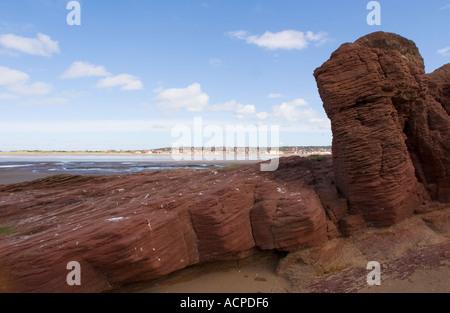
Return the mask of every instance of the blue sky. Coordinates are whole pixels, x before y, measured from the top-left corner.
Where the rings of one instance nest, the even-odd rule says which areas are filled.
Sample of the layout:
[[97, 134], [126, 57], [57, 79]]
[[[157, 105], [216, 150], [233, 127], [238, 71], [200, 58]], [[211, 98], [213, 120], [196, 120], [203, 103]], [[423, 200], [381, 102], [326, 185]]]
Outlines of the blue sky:
[[323, 109], [313, 74], [314, 69], [323, 64], [342, 43], [351, 42], [366, 34], [379, 30], [397, 33], [415, 42], [425, 60], [426, 71], [430, 72], [450, 61], [450, 1], [381, 0], [381, 25], [368, 26], [366, 0], [335, 1], [327, 0], [244, 0], [126, 0], [79, 0], [81, 8], [81, 25], [68, 26], [66, 18], [70, 11], [65, 0], [17, 0], [0, 2], [0, 150], [69, 150], [146, 149], [170, 146], [178, 139], [171, 134], [175, 126], [185, 125], [191, 129], [195, 118], [202, 118], [204, 126], [215, 125], [224, 129], [229, 125], [279, 125], [281, 145], [330, 145], [332, 137], [329, 122]]

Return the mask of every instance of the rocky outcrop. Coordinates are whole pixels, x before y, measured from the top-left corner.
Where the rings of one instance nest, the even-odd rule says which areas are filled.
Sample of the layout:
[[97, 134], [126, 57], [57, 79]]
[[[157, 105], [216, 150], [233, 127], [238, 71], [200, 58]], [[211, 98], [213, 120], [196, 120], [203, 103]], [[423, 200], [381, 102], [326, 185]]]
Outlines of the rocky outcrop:
[[[0, 235], [0, 292], [97, 292], [112, 289], [128, 283], [154, 279], [198, 263], [240, 259], [252, 254], [256, 248], [288, 251], [322, 245], [327, 239], [326, 215], [319, 198], [314, 190], [314, 177], [309, 160], [294, 157], [282, 161], [278, 172], [262, 173], [257, 165], [214, 171], [179, 170], [175, 171], [110, 177], [56, 176], [28, 183], [0, 187], [0, 227], [10, 230]], [[69, 286], [65, 280], [70, 271], [65, 267], [72, 261], [79, 262], [82, 270], [81, 286]]]
[[349, 214], [354, 215], [362, 214], [369, 225], [389, 226], [413, 214], [416, 207], [430, 200], [450, 202], [450, 145], [449, 86], [450, 80], [448, 65], [429, 75], [425, 74], [423, 60], [417, 48], [413, 42], [394, 34], [379, 32], [363, 37], [352, 44], [345, 44], [332, 54], [331, 58], [314, 72], [326, 112], [332, 121], [333, 141], [333, 163], [336, 185], [349, 201]]
[[450, 73], [450, 64], [447, 64], [428, 75], [428, 84], [430, 93], [434, 98], [437, 102], [441, 103], [445, 110], [450, 116], [450, 79], [449, 81]]

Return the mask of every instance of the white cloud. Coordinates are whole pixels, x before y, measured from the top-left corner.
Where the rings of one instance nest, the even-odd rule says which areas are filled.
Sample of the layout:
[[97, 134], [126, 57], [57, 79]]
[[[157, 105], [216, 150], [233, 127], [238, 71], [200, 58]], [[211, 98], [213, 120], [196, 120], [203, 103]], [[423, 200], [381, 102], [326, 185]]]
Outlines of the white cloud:
[[278, 98], [282, 98], [283, 96], [282, 94], [278, 93], [271, 93], [267, 96], [272, 99]]
[[443, 10], [450, 9], [450, 4], [445, 5], [443, 6], [438, 10]]
[[54, 97], [52, 98], [43, 98], [31, 99], [21, 103], [23, 105], [31, 105], [50, 106], [61, 106], [69, 103], [69, 99], [62, 97]]
[[214, 112], [223, 111], [233, 111], [235, 108], [237, 104], [238, 103], [234, 100], [220, 104], [216, 104], [209, 107], [209, 110]]
[[208, 106], [209, 102], [209, 96], [201, 90], [201, 86], [199, 83], [195, 83], [185, 88], [180, 88], [164, 89], [160, 88], [154, 91], [160, 93], [154, 98], [159, 101], [158, 106], [164, 110], [169, 111], [177, 111], [181, 109], [185, 109], [189, 112], [201, 112]]
[[209, 60], [209, 64], [213, 67], [218, 67], [222, 66], [222, 60], [217, 58], [214, 58]]
[[14, 93], [27, 96], [36, 95], [45, 95], [51, 92], [52, 88], [50, 84], [43, 82], [37, 82], [29, 84], [28, 82], [30, 78], [29, 75], [23, 72], [12, 69], [6, 67], [0, 66], [0, 85], [6, 86], [9, 91]]
[[111, 74], [110, 73], [106, 71], [105, 67], [101, 66], [97, 66], [89, 63], [87, 62], [74, 62], [64, 74], [63, 72], [62, 78], [69, 79], [73, 78], [90, 77], [95, 77], [110, 76]]
[[20, 98], [18, 95], [7, 93], [0, 93], [0, 99], [3, 100], [16, 100]]
[[305, 108], [309, 104], [303, 99], [299, 98], [289, 102], [285, 102], [279, 105], [273, 106], [273, 113], [261, 112], [257, 113], [256, 116], [259, 120], [264, 120], [270, 118], [280, 122], [283, 121], [291, 122], [292, 124], [283, 123], [283, 128], [287, 131], [317, 132], [330, 131], [330, 123], [329, 119], [322, 117], [318, 112], [311, 108]]
[[266, 112], [260, 112], [256, 114], [256, 117], [260, 120], [264, 120], [268, 118], [269, 116], [270, 118], [270, 114]]
[[6, 67], [0, 66], [0, 85], [10, 86], [11, 85], [22, 84], [26, 83], [29, 79], [29, 75], [23, 72], [12, 69], [10, 69]]
[[290, 102], [285, 102], [280, 105], [275, 106], [274, 109], [273, 116], [285, 119], [289, 121], [297, 121], [301, 119], [304, 113], [304, 111], [298, 109], [298, 107], [302, 107], [308, 105], [306, 101], [303, 99], [297, 99]]
[[143, 88], [143, 83], [136, 77], [132, 75], [126, 74], [120, 74], [122, 75], [113, 76], [104, 78], [99, 81], [96, 87], [99, 88], [109, 88], [121, 86], [121, 90], [125, 91], [140, 90]]
[[325, 43], [330, 40], [329, 39], [328, 34], [325, 32], [314, 33], [310, 31], [306, 32], [306, 38], [310, 41], [312, 41], [316, 43], [316, 45], [320, 45]]
[[6, 48], [19, 51], [25, 53], [33, 55], [50, 57], [54, 54], [60, 53], [59, 44], [57, 41], [53, 41], [50, 36], [38, 33], [37, 38], [28, 38], [19, 36], [12, 34], [6, 34], [0, 35], [0, 44]]
[[27, 84], [22, 84], [12, 85], [8, 86], [8, 89], [13, 92], [16, 93], [27, 96], [40, 95], [44, 95], [48, 94], [52, 91], [52, 87], [50, 84], [43, 82], [35, 82], [37, 83]]
[[98, 88], [106, 88], [121, 87], [120, 89], [123, 91], [141, 90], [143, 88], [143, 84], [141, 80], [137, 77], [129, 74], [122, 74], [113, 76], [112, 74], [108, 72], [104, 66], [99, 66], [92, 64], [88, 62], [83, 62], [79, 61], [74, 63], [62, 74], [61, 78], [66, 79], [70, 79], [88, 77], [106, 77], [100, 80], [99, 80], [96, 86]]
[[18, 53], [5, 49], [0, 49], [0, 55], [5, 55], [11, 57], [18, 57], [19, 55]]
[[437, 53], [443, 56], [450, 57], [450, 46], [445, 48], [444, 48], [437, 51]]
[[253, 105], [248, 105], [238, 104], [235, 108], [235, 112], [238, 118], [243, 118], [247, 115], [255, 114], [256, 112], [256, 107]]
[[231, 37], [243, 40], [245, 40], [249, 37], [249, 33], [247, 31], [241, 30], [237, 30], [239, 31], [234, 31], [228, 32], [228, 35]]
[[310, 42], [315, 42], [318, 44], [322, 44], [328, 41], [328, 34], [323, 32], [315, 33], [309, 31], [305, 33], [300, 31], [292, 30], [285, 30], [277, 33], [273, 33], [269, 31], [265, 32], [264, 34], [259, 36], [255, 35], [251, 35], [246, 31], [240, 30], [227, 33], [230, 37], [246, 41], [248, 44], [252, 44], [271, 50], [283, 49], [288, 50], [303, 50], [308, 46]]
[[242, 119], [243, 118], [247, 115], [255, 114], [256, 112], [256, 108], [254, 105], [248, 104], [246, 105], [238, 103], [234, 100], [225, 103], [213, 105], [209, 107], [209, 111], [217, 112], [220, 111], [234, 111], [238, 118]]

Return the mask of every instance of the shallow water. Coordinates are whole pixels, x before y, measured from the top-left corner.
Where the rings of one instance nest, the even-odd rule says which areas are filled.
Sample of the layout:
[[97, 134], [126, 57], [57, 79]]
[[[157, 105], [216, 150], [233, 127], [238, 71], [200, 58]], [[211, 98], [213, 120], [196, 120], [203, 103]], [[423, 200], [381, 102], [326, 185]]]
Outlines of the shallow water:
[[130, 174], [142, 172], [182, 169], [193, 169], [198, 170], [216, 168], [222, 168], [232, 164], [253, 162], [249, 160], [248, 156], [238, 157], [233, 156], [237, 160], [222, 160], [220, 159], [211, 161], [202, 159], [198, 160], [192, 159], [188, 160], [176, 161], [169, 155], [68, 155], [0, 155], [0, 169], [24, 169], [30, 172], [35, 173], [67, 174], [82, 175], [113, 175]]

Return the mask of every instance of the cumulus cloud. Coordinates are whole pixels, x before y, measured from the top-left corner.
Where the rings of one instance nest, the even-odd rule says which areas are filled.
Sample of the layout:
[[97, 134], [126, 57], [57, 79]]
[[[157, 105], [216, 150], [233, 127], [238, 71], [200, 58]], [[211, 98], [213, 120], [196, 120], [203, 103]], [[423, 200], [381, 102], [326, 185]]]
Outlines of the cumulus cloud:
[[238, 103], [234, 100], [223, 103], [213, 105], [209, 107], [209, 110], [214, 112], [223, 111], [233, 111], [235, 108], [237, 104]]
[[303, 110], [299, 110], [298, 108], [300, 107], [307, 106], [307, 102], [303, 99], [296, 99], [290, 102], [285, 102], [280, 105], [275, 106], [274, 109], [273, 116], [285, 119], [289, 121], [296, 121], [300, 120], [304, 112]]
[[23, 72], [12, 69], [10, 69], [6, 67], [0, 66], [0, 85], [4, 85], [9, 86], [18, 84], [22, 84], [26, 83], [29, 79], [29, 75]]
[[437, 51], [437, 53], [443, 56], [450, 57], [450, 46], [445, 48], [444, 48]]
[[209, 102], [209, 96], [201, 90], [201, 86], [199, 83], [195, 83], [185, 88], [180, 88], [164, 89], [160, 88], [154, 91], [158, 93], [158, 94], [155, 98], [158, 102], [157, 106], [166, 111], [177, 111], [181, 109], [185, 109], [189, 112], [201, 112], [208, 106]]
[[285, 121], [294, 123], [294, 129], [305, 131], [321, 131], [330, 129], [330, 121], [326, 118], [322, 117], [318, 112], [311, 108], [307, 108], [308, 104], [304, 99], [299, 98], [289, 102], [283, 102], [282, 104], [274, 106], [272, 113], [262, 112], [257, 113], [256, 116], [259, 120], [264, 120], [270, 118], [280, 121]]
[[256, 114], [256, 117], [260, 120], [264, 120], [270, 117], [270, 114], [266, 112], [260, 112]]
[[256, 112], [256, 108], [255, 106], [250, 104], [245, 105], [239, 103], [234, 100], [219, 104], [213, 105], [209, 107], [209, 111], [217, 112], [220, 111], [234, 111], [234, 112], [238, 118], [242, 119], [243, 118], [247, 115], [255, 114]]
[[126, 74], [122, 74], [118, 75], [104, 78], [99, 81], [96, 87], [99, 88], [104, 88], [121, 87], [120, 89], [124, 91], [141, 90], [143, 87], [143, 83], [136, 77], [132, 75]]
[[27, 84], [20, 84], [12, 85], [8, 86], [8, 89], [13, 92], [19, 94], [27, 96], [40, 95], [44, 95], [48, 94], [52, 91], [52, 87], [50, 84], [43, 82], [35, 82], [37, 83]]
[[87, 62], [75, 62], [69, 67], [70, 68], [63, 73], [62, 78], [69, 79], [85, 77], [100, 77], [108, 76], [112, 75], [108, 72], [107, 72], [104, 66], [98, 66], [91, 64]]
[[319, 45], [328, 41], [328, 34], [324, 32], [316, 33], [309, 31], [305, 33], [305, 32], [293, 30], [286, 30], [275, 33], [268, 31], [261, 35], [252, 35], [243, 29], [238, 31], [233, 31], [228, 33], [229, 36], [240, 40], [245, 40], [248, 44], [252, 44], [271, 50], [283, 49], [286, 50], [302, 50], [308, 47], [309, 43], [314, 42]]
[[237, 104], [237, 105], [235, 108], [235, 112], [238, 118], [243, 118], [247, 115], [255, 114], [256, 112], [256, 107], [253, 105], [249, 105]]
[[297, 99], [291, 102], [286, 102], [274, 107], [273, 115], [274, 117], [283, 119], [289, 122], [303, 123], [306, 128], [315, 129], [330, 129], [330, 122], [328, 119], [321, 117], [319, 113], [311, 108], [301, 108], [309, 105], [304, 99]]
[[45, 95], [51, 92], [52, 87], [49, 83], [41, 82], [29, 83], [30, 78], [29, 75], [23, 72], [5, 67], [0, 66], [0, 85], [4, 86], [11, 92], [16, 94], [28, 96], [33, 95]]
[[105, 67], [96, 65], [86, 62], [77, 61], [77, 62], [72, 63], [70, 67], [62, 74], [61, 78], [66, 79], [71, 79], [87, 77], [106, 77], [98, 81], [96, 85], [97, 88], [107, 88], [120, 87], [120, 90], [125, 91], [141, 90], [143, 87], [143, 83], [138, 77], [128, 74], [113, 75], [107, 71]]
[[278, 93], [271, 93], [267, 96], [272, 99], [278, 98], [282, 98], [283, 96], [282, 94]]
[[0, 93], [0, 99], [3, 100], [16, 100], [20, 98], [18, 95], [7, 93]]
[[54, 54], [60, 53], [59, 45], [58, 41], [52, 40], [50, 36], [44, 34], [38, 33], [37, 38], [28, 38], [19, 36], [12, 34], [6, 34], [0, 35], [0, 44], [4, 47], [8, 49], [15, 50], [25, 53], [33, 55], [50, 57]]

